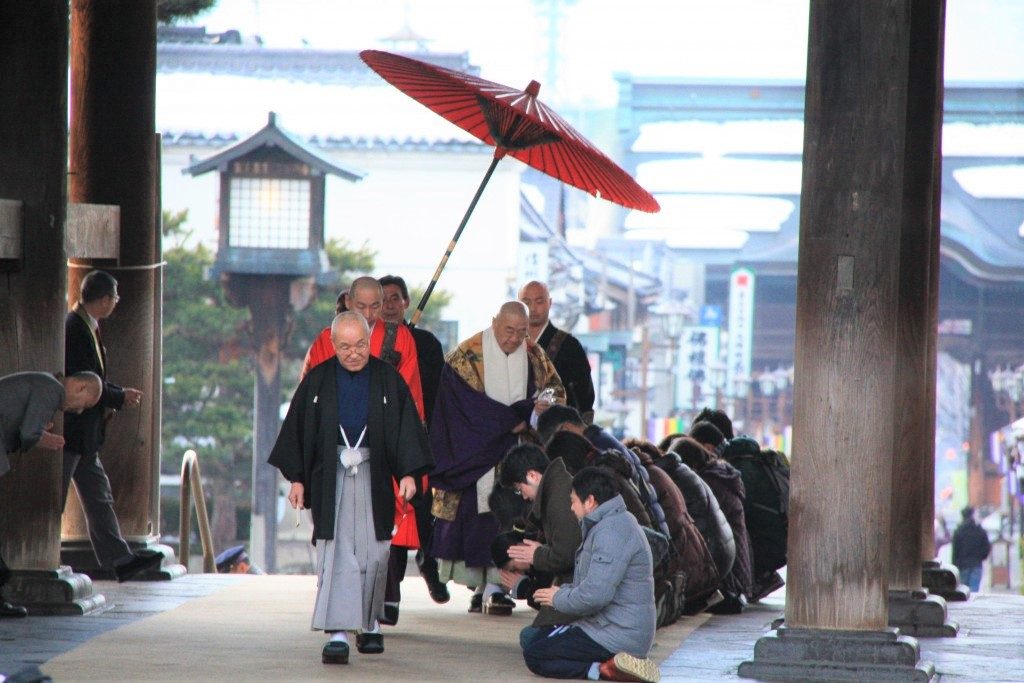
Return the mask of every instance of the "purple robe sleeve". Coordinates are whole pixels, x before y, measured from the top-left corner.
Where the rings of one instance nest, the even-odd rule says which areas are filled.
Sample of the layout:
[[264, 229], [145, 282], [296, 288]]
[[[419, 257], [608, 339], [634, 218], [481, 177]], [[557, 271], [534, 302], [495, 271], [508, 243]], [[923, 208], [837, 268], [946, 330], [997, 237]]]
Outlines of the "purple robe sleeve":
[[471, 387], [447, 365], [442, 372], [429, 432], [431, 450], [435, 460], [435, 467], [430, 476], [431, 485], [442, 490], [461, 490], [473, 485], [486, 471], [496, 466], [509, 448], [517, 443], [517, 437], [511, 431], [522, 419], [516, 410], [490, 398]]

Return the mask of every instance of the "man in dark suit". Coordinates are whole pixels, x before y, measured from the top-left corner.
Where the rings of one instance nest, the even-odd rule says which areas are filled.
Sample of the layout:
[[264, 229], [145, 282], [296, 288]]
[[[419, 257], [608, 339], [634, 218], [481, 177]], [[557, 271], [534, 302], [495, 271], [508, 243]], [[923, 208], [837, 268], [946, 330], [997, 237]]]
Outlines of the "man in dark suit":
[[[41, 372], [20, 372], [0, 377], [0, 477], [10, 470], [8, 454], [27, 451], [37, 447], [53, 450], [63, 447], [65, 442], [63, 437], [50, 431], [55, 411], [79, 412], [96, 404], [102, 392], [102, 381], [96, 374], [85, 372], [59, 379], [52, 374]], [[0, 596], [0, 617], [27, 617], [27, 609], [12, 605]], [[0, 592], [11, 574], [0, 553]]]
[[65, 416], [65, 444], [63, 454], [63, 500], [65, 505], [70, 484], [74, 480], [86, 517], [93, 549], [101, 568], [113, 570], [119, 582], [127, 580], [160, 567], [163, 557], [160, 553], [134, 554], [122, 536], [114, 509], [110, 481], [99, 458], [99, 452], [104, 440], [105, 409], [117, 410], [140, 405], [142, 392], [134, 388], [125, 388], [106, 380], [106, 351], [103, 345], [98, 322], [112, 314], [119, 299], [116, 280], [105, 271], [91, 271], [81, 282], [80, 301], [67, 316], [65, 322], [65, 373], [69, 375], [83, 371], [95, 372], [103, 381], [103, 390], [99, 403], [79, 414], [69, 413]]
[[[425, 581], [432, 599], [438, 603], [446, 603], [450, 598], [447, 586], [439, 580], [437, 560], [424, 551], [429, 547], [432, 531], [433, 517], [430, 512], [433, 500], [432, 491], [428, 488], [422, 497], [418, 497], [413, 501], [420, 547], [416, 554], [416, 562]], [[438, 389], [441, 373], [444, 366], [444, 355], [439, 339], [428, 331], [420, 328], [411, 328], [416, 348], [423, 398], [426, 423], [429, 426]], [[411, 302], [406, 282], [401, 276], [388, 275], [379, 279], [384, 295], [381, 316], [386, 322], [405, 323], [405, 314]], [[399, 558], [397, 570], [404, 576], [404, 563]]]
[[566, 391], [567, 405], [576, 408], [588, 425], [593, 422], [595, 394], [589, 361], [583, 347], [575, 337], [551, 324], [549, 317], [552, 300], [547, 285], [537, 281], [531, 281], [521, 287], [518, 298], [529, 308], [529, 332], [531, 337], [546, 353], [552, 361]]

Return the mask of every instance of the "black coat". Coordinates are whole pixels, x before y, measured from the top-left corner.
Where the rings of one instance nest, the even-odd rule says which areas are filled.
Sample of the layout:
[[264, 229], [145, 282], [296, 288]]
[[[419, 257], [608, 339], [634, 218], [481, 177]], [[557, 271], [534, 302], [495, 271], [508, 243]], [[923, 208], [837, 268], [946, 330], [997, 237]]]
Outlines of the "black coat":
[[682, 462], [675, 453], [669, 453], [654, 464], [667, 473], [683, 494], [688, 512], [693, 519], [695, 525], [707, 544], [713, 558], [720, 577], [726, 576], [731, 570], [735, 562], [737, 551], [732, 529], [715, 496], [711, 489], [698, 474]]
[[429, 426], [439, 385], [441, 373], [444, 367], [444, 353], [440, 342], [437, 337], [427, 330], [419, 328], [411, 328], [416, 348], [424, 406], [425, 422]]
[[[671, 539], [676, 552], [670, 571], [684, 571], [686, 578], [683, 597], [687, 600], [699, 600], [705, 598], [717, 589], [721, 581], [717, 566], [705, 540], [688, 511], [683, 493], [666, 471], [656, 466], [650, 454], [638, 449], [636, 453], [647, 471], [665, 514], [670, 531]], [[674, 614], [671, 618], [673, 622], [679, 614]]]
[[[288, 481], [303, 483], [306, 506], [312, 510], [314, 526], [313, 539], [330, 540], [334, 538], [335, 506], [338, 460], [338, 411], [336, 373], [344, 370], [337, 359], [333, 358], [314, 367], [302, 380], [296, 390], [268, 462], [279, 469]], [[395, 503], [392, 480], [427, 473], [433, 466], [425, 434], [414, 403], [404, 380], [392, 366], [371, 356], [368, 361], [370, 376], [368, 426], [364, 444], [370, 449], [372, 510], [377, 541], [390, 540], [394, 525]]]
[[124, 388], [107, 380], [105, 372], [106, 356], [105, 349], [101, 343], [98, 352], [90, 329], [84, 318], [75, 310], [67, 314], [65, 321], [65, 375], [69, 376], [81, 371], [90, 371], [100, 376], [103, 381], [103, 391], [98, 403], [79, 414], [65, 413], [64, 424], [65, 449], [82, 455], [90, 455], [97, 452], [103, 444], [105, 427], [105, 409], [119, 410], [123, 407], [125, 398]]
[[753, 591], [753, 557], [746, 525], [744, 509], [745, 490], [738, 470], [723, 460], [711, 459], [703, 467], [695, 470], [711, 489], [732, 530], [736, 546], [736, 558], [730, 573], [723, 578], [723, 586], [734, 592], [740, 592], [749, 597]]
[[[548, 353], [552, 361], [565, 389], [568, 405], [577, 409], [588, 421], [592, 418], [595, 395], [590, 366], [586, 353], [579, 341], [572, 335], [567, 334], [554, 354]], [[559, 330], [549, 323], [545, 330], [537, 340], [538, 345], [548, 352], [551, 340]]]
[[954, 565], [963, 570], [979, 567], [989, 557], [991, 546], [987, 532], [973, 520], [966, 520], [959, 525], [952, 536], [952, 560]]

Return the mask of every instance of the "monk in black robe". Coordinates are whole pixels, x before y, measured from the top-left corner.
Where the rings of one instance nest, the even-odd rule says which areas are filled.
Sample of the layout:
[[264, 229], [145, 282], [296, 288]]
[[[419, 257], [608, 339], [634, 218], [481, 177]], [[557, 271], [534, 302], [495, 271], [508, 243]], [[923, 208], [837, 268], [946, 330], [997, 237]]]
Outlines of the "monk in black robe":
[[394, 528], [395, 495], [392, 480], [398, 480], [398, 493], [407, 500], [418, 494], [417, 482], [433, 465], [422, 424], [406, 384], [394, 368], [369, 354], [369, 331], [363, 316], [349, 312], [339, 314], [332, 325], [332, 340], [337, 356], [313, 368], [298, 385], [269, 460], [292, 484], [288, 498], [293, 506], [312, 509], [319, 586], [312, 627], [332, 634], [322, 653], [324, 663], [347, 663], [349, 652], [346, 631], [358, 632], [356, 642], [358, 651], [369, 654], [384, 651], [378, 620], [382, 613], [390, 542]]

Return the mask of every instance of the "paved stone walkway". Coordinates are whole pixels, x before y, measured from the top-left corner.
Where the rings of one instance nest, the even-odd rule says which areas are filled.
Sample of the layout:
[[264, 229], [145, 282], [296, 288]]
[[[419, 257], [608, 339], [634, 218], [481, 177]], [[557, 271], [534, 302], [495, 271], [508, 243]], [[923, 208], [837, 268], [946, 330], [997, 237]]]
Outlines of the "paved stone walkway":
[[[964, 683], [1024, 682], [1024, 596], [981, 592], [964, 603], [948, 603], [948, 618], [961, 624], [957, 638], [919, 638], [922, 661], [931, 661], [935, 666], [938, 681]], [[688, 638], [662, 666], [662, 681], [706, 681], [739, 680], [737, 670], [741, 662], [752, 659], [754, 642], [770, 630], [771, 622], [784, 614], [784, 594], [780, 591], [760, 604], [751, 606], [742, 615], [713, 617]]]
[[[176, 607], [189, 600], [214, 593], [238, 580], [230, 575], [190, 575], [170, 582], [132, 583], [96, 582], [97, 591], [106, 596], [109, 607], [101, 613], [82, 617], [34, 617], [18, 620], [0, 620], [0, 674], [11, 674], [27, 666], [40, 665], [90, 639], [115, 628], [129, 627], [138, 620]], [[920, 639], [923, 660], [934, 662], [940, 681], [969, 682], [1024, 681], [1024, 596], [989, 593], [976, 595], [966, 603], [950, 603], [949, 618], [961, 624], [960, 636], [954, 638]], [[737, 616], [714, 616], [696, 630], [665, 662], [662, 668], [663, 680], [667, 682], [736, 680], [739, 663], [752, 657], [754, 643], [783, 611], [784, 595], [780, 592]], [[245, 668], [239, 667], [238, 680], [247, 679]], [[466, 619], [466, 630], [472, 630], [474, 621]]]

